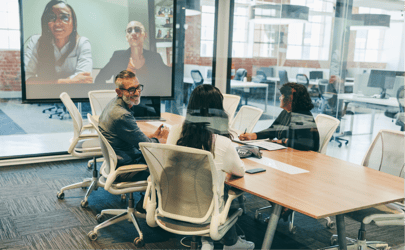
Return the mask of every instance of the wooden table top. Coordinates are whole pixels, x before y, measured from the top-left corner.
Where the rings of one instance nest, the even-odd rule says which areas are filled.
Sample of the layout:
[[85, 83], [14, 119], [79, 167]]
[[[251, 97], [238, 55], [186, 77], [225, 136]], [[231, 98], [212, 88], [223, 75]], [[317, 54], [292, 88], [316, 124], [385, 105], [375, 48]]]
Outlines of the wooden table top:
[[[310, 151], [300, 151], [289, 148], [275, 151], [262, 151], [264, 157], [310, 171], [302, 174], [289, 174], [247, 159], [243, 160], [247, 169], [262, 167], [268, 171], [255, 174], [247, 174], [242, 178], [237, 178], [233, 176], [228, 176], [226, 183], [234, 187], [278, 204], [316, 219], [349, 212], [387, 203], [404, 200], [404, 179], [325, 155]], [[182, 123], [184, 118], [178, 115], [163, 113], [162, 117], [166, 119], [166, 123], [173, 125]], [[141, 129], [154, 132], [157, 128], [149, 124], [140, 124]]]

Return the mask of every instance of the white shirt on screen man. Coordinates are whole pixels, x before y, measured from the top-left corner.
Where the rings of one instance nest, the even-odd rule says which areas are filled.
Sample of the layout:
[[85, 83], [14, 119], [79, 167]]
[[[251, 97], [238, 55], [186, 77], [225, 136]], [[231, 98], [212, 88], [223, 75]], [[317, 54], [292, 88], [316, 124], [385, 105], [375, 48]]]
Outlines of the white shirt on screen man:
[[[78, 74], [82, 72], [92, 72], [93, 65], [92, 63], [91, 46], [89, 40], [85, 37], [81, 36], [78, 41], [74, 50], [69, 54], [64, 63], [60, 66], [55, 66], [57, 74], [64, 71], [65, 78], [73, 78]], [[38, 41], [41, 35], [33, 35], [28, 42], [24, 57], [25, 63], [25, 74], [27, 80], [31, 77], [36, 77], [37, 68], [38, 60]], [[63, 47], [59, 50], [52, 41], [52, 45], [54, 48], [55, 61], [58, 61], [67, 50], [68, 50], [70, 42], [69, 42]]]

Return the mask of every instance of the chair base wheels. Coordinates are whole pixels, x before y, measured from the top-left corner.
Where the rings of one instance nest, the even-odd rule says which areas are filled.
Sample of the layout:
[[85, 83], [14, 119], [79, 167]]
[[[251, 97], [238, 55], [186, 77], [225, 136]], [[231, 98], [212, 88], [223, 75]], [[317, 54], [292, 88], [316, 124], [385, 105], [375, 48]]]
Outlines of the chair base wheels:
[[144, 239], [142, 239], [139, 237], [138, 237], [134, 239], [134, 242], [135, 246], [139, 247], [143, 247], [145, 244], [143, 240]]
[[95, 241], [96, 240], [98, 235], [94, 231], [90, 231], [87, 235], [91, 241]]
[[100, 223], [102, 222], [102, 217], [104, 217], [100, 214], [97, 214], [96, 217], [97, 222]]
[[82, 200], [80, 204], [82, 208], [84, 208], [88, 207], [88, 201]]
[[337, 224], [333, 221], [329, 221], [326, 223], [326, 227], [330, 229], [334, 229], [336, 225]]
[[64, 193], [58, 192], [57, 194], [57, 198], [60, 199], [64, 199]]

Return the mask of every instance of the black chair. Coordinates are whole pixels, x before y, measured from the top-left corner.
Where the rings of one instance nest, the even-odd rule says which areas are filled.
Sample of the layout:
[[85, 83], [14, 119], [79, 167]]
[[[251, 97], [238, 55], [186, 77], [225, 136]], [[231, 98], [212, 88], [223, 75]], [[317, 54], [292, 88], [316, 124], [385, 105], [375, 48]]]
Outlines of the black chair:
[[244, 77], [248, 76], [247, 75], [247, 70], [242, 68], [240, 68], [236, 71], [235, 75], [234, 80], [243, 81]]
[[402, 86], [398, 89], [397, 94], [397, 99], [399, 106], [399, 112], [396, 116], [396, 125], [397, 125], [401, 127], [401, 131], [404, 131], [405, 120], [404, 105], [404, 86]]
[[[329, 80], [325, 79], [319, 81], [318, 86], [319, 91], [321, 96], [321, 104], [319, 108], [320, 113], [329, 115], [335, 117], [340, 120], [341, 120], [344, 115], [348, 114], [354, 114], [350, 111], [346, 111], [347, 105], [349, 103], [345, 103], [345, 107], [343, 110], [339, 110], [338, 106], [338, 95], [334, 85], [329, 83]], [[349, 142], [349, 140], [342, 138], [342, 134], [332, 135], [331, 141], [334, 140], [339, 144], [338, 147], [342, 147], [342, 140], [346, 146]], [[337, 130], [338, 132], [340, 129], [340, 124]]]
[[279, 70], [279, 72], [280, 86], [281, 86], [286, 83], [289, 82], [287, 72], [286, 70]]
[[309, 86], [309, 80], [305, 74], [297, 74], [296, 77], [297, 84], [300, 84], [306, 87], [310, 96], [315, 104], [318, 99], [319, 101], [320, 95], [318, 88], [314, 86], [312, 87]]
[[191, 95], [191, 92], [198, 86], [204, 83], [204, 79], [200, 71], [198, 70], [191, 70], [191, 76], [193, 80], [193, 85], [191, 86], [184, 84], [184, 86], [183, 90], [185, 94], [184, 93], [184, 97], [183, 101], [187, 107], [188, 103], [188, 102]]

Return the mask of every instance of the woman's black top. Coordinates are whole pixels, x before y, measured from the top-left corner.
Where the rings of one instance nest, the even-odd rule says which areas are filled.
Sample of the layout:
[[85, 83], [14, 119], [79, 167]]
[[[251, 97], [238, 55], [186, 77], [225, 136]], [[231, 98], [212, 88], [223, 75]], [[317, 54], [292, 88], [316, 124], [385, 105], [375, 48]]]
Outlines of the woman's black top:
[[302, 150], [306, 150], [319, 151], [319, 135], [317, 127], [314, 119], [311, 112], [309, 111], [288, 112], [284, 109], [277, 118], [269, 128], [261, 131], [257, 133], [257, 139], [276, 138], [284, 142], [286, 138], [288, 140], [284, 145], [295, 149]]

